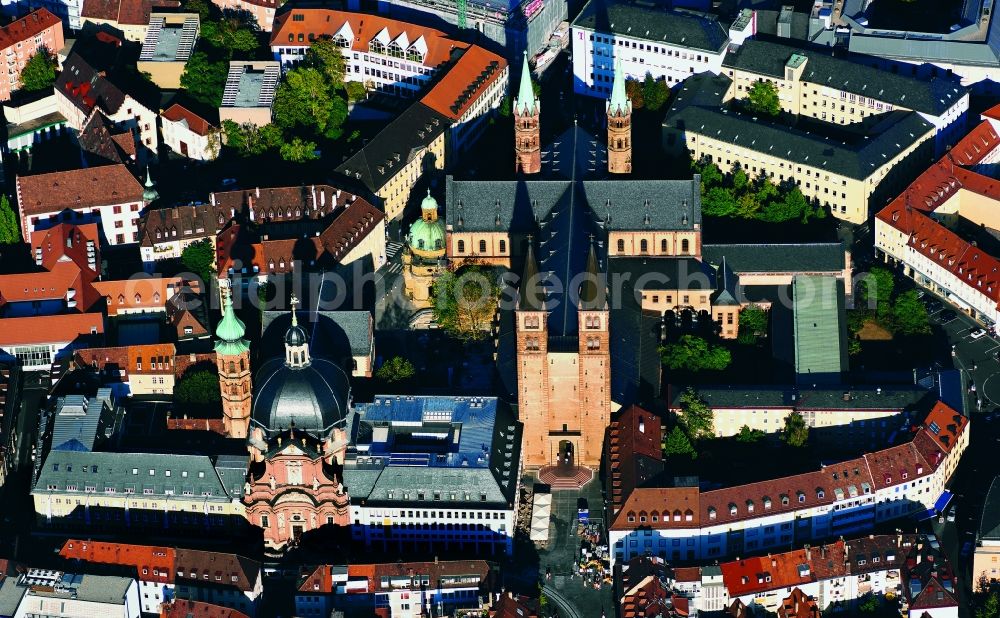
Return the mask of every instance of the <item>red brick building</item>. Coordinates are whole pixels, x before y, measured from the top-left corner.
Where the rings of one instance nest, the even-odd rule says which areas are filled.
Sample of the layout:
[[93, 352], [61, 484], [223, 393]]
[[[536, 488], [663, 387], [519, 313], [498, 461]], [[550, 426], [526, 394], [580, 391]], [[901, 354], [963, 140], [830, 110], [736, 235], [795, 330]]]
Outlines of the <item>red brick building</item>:
[[7, 60], [8, 78], [0, 81], [0, 100], [5, 101], [11, 99], [11, 93], [20, 88], [20, 74], [29, 59], [43, 48], [54, 54], [64, 47], [62, 23], [60, 19], [44, 8], [40, 8], [0, 29], [0, 53]]

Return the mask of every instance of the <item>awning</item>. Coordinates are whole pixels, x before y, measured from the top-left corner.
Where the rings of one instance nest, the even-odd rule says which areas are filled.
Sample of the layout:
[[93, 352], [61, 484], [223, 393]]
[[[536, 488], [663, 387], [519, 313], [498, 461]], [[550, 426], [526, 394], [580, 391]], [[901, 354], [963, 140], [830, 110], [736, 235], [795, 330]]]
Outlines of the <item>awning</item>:
[[934, 510], [940, 513], [944, 511], [948, 505], [953, 495], [949, 490], [945, 490], [936, 502], [934, 506]]

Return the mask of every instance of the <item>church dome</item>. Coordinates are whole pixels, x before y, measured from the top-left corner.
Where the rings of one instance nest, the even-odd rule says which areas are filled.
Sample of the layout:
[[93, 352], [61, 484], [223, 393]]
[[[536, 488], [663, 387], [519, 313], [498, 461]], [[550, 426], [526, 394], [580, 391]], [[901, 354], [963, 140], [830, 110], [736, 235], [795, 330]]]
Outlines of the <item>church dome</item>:
[[[326, 359], [314, 358], [305, 367], [292, 367], [281, 357], [267, 360], [258, 372], [255, 381], [257, 387], [252, 406], [252, 418], [254, 423], [273, 433], [292, 427], [324, 437], [333, 426], [343, 423], [348, 412], [349, 388], [348, 377], [338, 365]], [[293, 327], [285, 337], [292, 337], [294, 329], [299, 327]]]
[[305, 344], [307, 340], [306, 334], [302, 328], [296, 324], [289, 328], [285, 335], [285, 341], [286, 345], [295, 346], [301, 346]]
[[419, 219], [411, 224], [408, 239], [410, 249], [419, 255], [432, 254], [443, 255], [445, 248], [445, 231], [443, 221], [439, 220], [432, 220]]

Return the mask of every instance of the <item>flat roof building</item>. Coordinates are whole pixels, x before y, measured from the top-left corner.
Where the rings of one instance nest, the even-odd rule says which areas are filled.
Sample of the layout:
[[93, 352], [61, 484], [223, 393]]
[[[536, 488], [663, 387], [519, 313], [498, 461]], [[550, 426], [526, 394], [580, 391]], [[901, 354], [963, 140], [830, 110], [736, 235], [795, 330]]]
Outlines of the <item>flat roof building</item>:
[[271, 123], [271, 110], [280, 73], [280, 63], [276, 61], [231, 61], [219, 114], [220, 121], [230, 120], [239, 124], [251, 124], [262, 126]]
[[180, 87], [180, 78], [192, 53], [198, 37], [200, 22], [198, 14], [192, 13], [154, 13], [151, 17], [146, 36], [142, 46], [137, 66], [140, 72], [149, 73], [153, 82], [163, 88], [175, 89]]

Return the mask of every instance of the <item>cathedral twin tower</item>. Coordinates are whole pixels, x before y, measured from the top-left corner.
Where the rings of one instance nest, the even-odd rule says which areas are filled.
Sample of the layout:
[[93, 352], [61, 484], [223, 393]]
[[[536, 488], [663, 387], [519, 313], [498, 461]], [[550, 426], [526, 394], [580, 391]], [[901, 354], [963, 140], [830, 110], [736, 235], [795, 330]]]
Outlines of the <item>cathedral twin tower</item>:
[[[522, 72], [518, 93], [513, 103], [513, 114], [515, 122], [515, 172], [525, 174], [534, 174], [541, 171], [540, 103], [534, 93], [526, 54], [522, 63]], [[608, 172], [612, 174], [627, 174], [632, 172], [631, 157], [631, 117], [632, 107], [626, 92], [624, 73], [619, 64], [616, 68], [611, 96], [606, 107], [607, 116]]]

